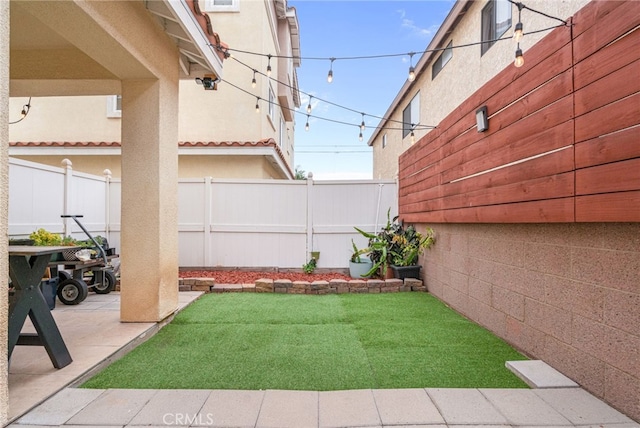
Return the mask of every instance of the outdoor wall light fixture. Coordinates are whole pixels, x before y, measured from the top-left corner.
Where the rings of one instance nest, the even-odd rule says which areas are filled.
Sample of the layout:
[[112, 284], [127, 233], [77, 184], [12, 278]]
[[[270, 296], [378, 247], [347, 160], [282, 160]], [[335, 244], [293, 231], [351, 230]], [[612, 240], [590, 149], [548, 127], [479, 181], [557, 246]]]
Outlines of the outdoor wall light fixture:
[[477, 131], [479, 132], [483, 132], [487, 130], [488, 130], [489, 124], [488, 126], [487, 106], [483, 106], [476, 110], [476, 117]]
[[202, 78], [195, 78], [196, 83], [203, 86], [205, 90], [217, 90], [217, 84], [218, 80], [214, 76], [210, 75], [206, 75]]

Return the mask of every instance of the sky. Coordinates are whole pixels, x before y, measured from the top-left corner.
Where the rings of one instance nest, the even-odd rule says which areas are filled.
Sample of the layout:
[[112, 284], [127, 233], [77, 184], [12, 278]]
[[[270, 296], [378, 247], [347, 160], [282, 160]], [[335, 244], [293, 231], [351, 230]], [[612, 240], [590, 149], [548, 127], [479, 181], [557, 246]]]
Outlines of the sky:
[[[382, 117], [406, 80], [410, 64], [408, 55], [377, 59], [335, 60], [332, 67], [334, 78], [332, 83], [326, 82], [331, 63], [329, 59], [315, 60], [310, 58], [333, 58], [398, 54], [424, 51], [454, 4], [454, 0], [415, 0], [411, 1], [381, 0], [370, 1], [360, 0], [288, 0], [288, 6], [296, 8], [300, 28], [301, 65], [297, 71], [302, 104], [296, 117], [294, 166], [307, 173], [312, 172], [315, 180], [350, 179], [372, 179], [372, 150], [366, 143], [380, 120], [367, 115]], [[309, 120], [309, 130], [305, 132], [306, 112], [309, 98], [311, 94], [312, 111]], [[367, 127], [363, 133], [363, 141], [359, 141], [359, 126], [362, 121], [361, 113], [365, 113], [365, 123]], [[354, 126], [330, 122], [321, 118], [350, 123]], [[354, 110], [350, 111], [319, 100], [317, 98]], [[420, 57], [420, 53], [413, 57], [414, 67]]]

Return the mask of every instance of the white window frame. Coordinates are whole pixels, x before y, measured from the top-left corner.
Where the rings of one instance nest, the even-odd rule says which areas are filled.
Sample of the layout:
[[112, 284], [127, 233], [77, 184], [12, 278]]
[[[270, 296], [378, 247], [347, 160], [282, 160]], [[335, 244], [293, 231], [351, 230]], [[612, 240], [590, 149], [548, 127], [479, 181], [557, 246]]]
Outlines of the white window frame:
[[411, 100], [407, 105], [403, 111], [402, 122], [403, 120], [403, 133], [402, 135], [403, 139], [408, 136], [409, 136], [412, 130], [411, 124], [416, 125], [420, 124], [420, 92], [418, 92]]
[[[482, 10], [481, 15], [481, 46], [481, 57], [495, 44], [495, 40], [505, 34], [512, 24], [512, 4], [506, 0], [489, 0]], [[498, 16], [502, 13], [502, 17]], [[502, 22], [498, 20], [502, 18]]]
[[381, 146], [382, 144], [382, 149], [384, 149], [386, 147], [387, 143], [387, 134], [385, 133], [382, 137], [382, 141]]
[[[217, 0], [205, 0], [204, 5], [203, 12], [238, 12], [240, 9], [240, 0], [231, 0], [231, 5], [220, 5], [215, 4]], [[199, 1], [195, 0], [193, 1]]]
[[441, 53], [437, 60], [433, 63], [432, 68], [432, 81], [436, 77], [448, 62], [452, 59], [453, 53], [453, 41], [451, 40], [446, 47]]
[[[121, 95], [113, 95], [107, 97], [107, 118], [122, 118], [121, 101]], [[120, 104], [120, 108], [118, 108], [118, 104]]]
[[280, 148], [284, 148], [284, 143], [286, 135], [286, 126], [284, 118], [281, 117], [280, 120], [279, 139], [279, 144]]
[[[268, 102], [269, 100], [268, 110], [268, 114], [272, 121], [273, 123], [274, 121], [274, 115], [275, 107], [274, 109], [275, 101], [275, 94], [270, 84], [269, 86], [269, 97]], [[274, 124], [274, 129], [275, 127], [275, 122]]]

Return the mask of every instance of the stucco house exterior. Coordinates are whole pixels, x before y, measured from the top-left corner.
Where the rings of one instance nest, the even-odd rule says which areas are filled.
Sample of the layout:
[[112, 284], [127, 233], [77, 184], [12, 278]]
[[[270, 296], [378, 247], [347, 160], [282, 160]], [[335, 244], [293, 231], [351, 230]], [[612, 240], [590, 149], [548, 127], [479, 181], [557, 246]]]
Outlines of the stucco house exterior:
[[[0, 236], [8, 237], [8, 155], [10, 127], [26, 123], [9, 124], [16, 121], [9, 98], [21, 98], [17, 116], [24, 101], [30, 97], [88, 97], [118, 95], [122, 97], [120, 126], [122, 195], [121, 274], [121, 304], [120, 317], [123, 322], [157, 322], [169, 316], [178, 308], [178, 232], [177, 228], [178, 120], [179, 82], [209, 75], [214, 79], [222, 78], [224, 55], [209, 46], [213, 43], [225, 43], [212, 28], [206, 17], [197, 11], [192, 0], [176, 1], [26, 1], [0, 1]], [[0, 300], [0, 424], [4, 426], [8, 417], [8, 298]], [[0, 278], [9, 278], [9, 251], [7, 239], [0, 239]], [[0, 281], [0, 295], [8, 296], [7, 281]]]
[[[300, 46], [298, 22], [295, 9], [287, 6], [286, 0], [245, 1], [200, 0], [193, 3], [201, 13], [206, 14], [218, 33], [225, 34], [224, 44], [245, 51], [285, 56], [271, 61], [263, 56], [235, 53], [225, 61], [226, 74], [223, 81], [217, 82], [215, 90], [206, 90], [192, 78], [181, 79], [179, 89], [178, 132], [179, 178], [198, 178], [210, 176], [218, 178], [293, 179], [295, 110], [300, 104], [296, 70], [300, 65]], [[121, 98], [117, 95], [71, 97], [33, 97], [30, 102], [31, 108], [25, 120], [10, 127], [10, 156], [59, 167], [64, 158], [71, 160], [74, 170], [100, 175], [108, 168], [116, 179], [121, 176]], [[10, 100], [10, 110], [16, 117], [28, 99], [17, 97]], [[261, 112], [255, 113], [256, 97], [260, 98]], [[273, 68], [271, 79], [265, 74], [268, 64]]]
[[[396, 179], [398, 174], [398, 157], [416, 141], [430, 131], [430, 127], [435, 126], [474, 92], [508, 65], [513, 64], [516, 46], [513, 41], [507, 40], [491, 43], [479, 43], [486, 40], [511, 37], [518, 19], [518, 7], [504, 0], [480, 1], [457, 0], [415, 66], [416, 77], [413, 82], [407, 80], [383, 116], [392, 120], [416, 125], [412, 139], [409, 126], [404, 130], [385, 130], [387, 121], [382, 119], [367, 143], [373, 148], [373, 178]], [[539, 15], [525, 9], [521, 13], [525, 34], [520, 43], [526, 61], [526, 52], [550, 31], [531, 34], [527, 32], [540, 30], [558, 25], [559, 21]], [[525, 2], [527, 6], [562, 19], [570, 16], [590, 1], [586, 0], [555, 1], [551, 0], [534, 0]]]
[[[567, 25], [524, 9], [521, 16], [525, 35], [520, 44], [525, 64], [516, 68], [514, 61], [517, 44], [510, 39], [485, 47], [481, 44], [423, 55], [416, 78], [404, 86], [385, 115], [403, 122], [436, 126], [431, 130], [414, 129], [414, 145], [409, 132], [379, 130], [369, 142], [374, 148], [374, 175], [399, 178], [399, 218], [421, 229], [429, 226], [436, 231], [436, 244], [420, 258], [428, 291], [461, 313], [508, 341], [531, 358], [541, 359], [635, 420], [640, 420], [640, 244], [640, 28], [640, 3], [633, 1], [525, 1], [527, 6], [565, 21]], [[509, 39], [518, 20], [518, 7], [503, 0], [470, 1], [458, 0], [431, 44], [432, 49], [475, 43], [485, 32], [482, 25], [504, 6], [505, 12], [488, 30], [500, 28]], [[477, 121], [478, 110], [487, 112], [487, 123]], [[557, 28], [537, 34], [526, 33], [559, 24]]]

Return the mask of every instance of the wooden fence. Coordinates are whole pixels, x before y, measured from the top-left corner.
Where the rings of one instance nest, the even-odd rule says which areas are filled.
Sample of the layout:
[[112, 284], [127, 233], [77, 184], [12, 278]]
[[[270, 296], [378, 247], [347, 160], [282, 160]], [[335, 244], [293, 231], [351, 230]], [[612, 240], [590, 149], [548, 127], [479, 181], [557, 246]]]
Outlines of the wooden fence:
[[[526, 61], [522, 68], [508, 67], [482, 87], [444, 119], [441, 123], [400, 157], [399, 194], [399, 210], [403, 220], [414, 223], [444, 222], [465, 223], [627, 222], [640, 220], [640, 7], [640, 2], [593, 1], [573, 16], [569, 26], [557, 28], [525, 53]], [[475, 110], [484, 105], [488, 106], [489, 130], [482, 133], [475, 131]]]

